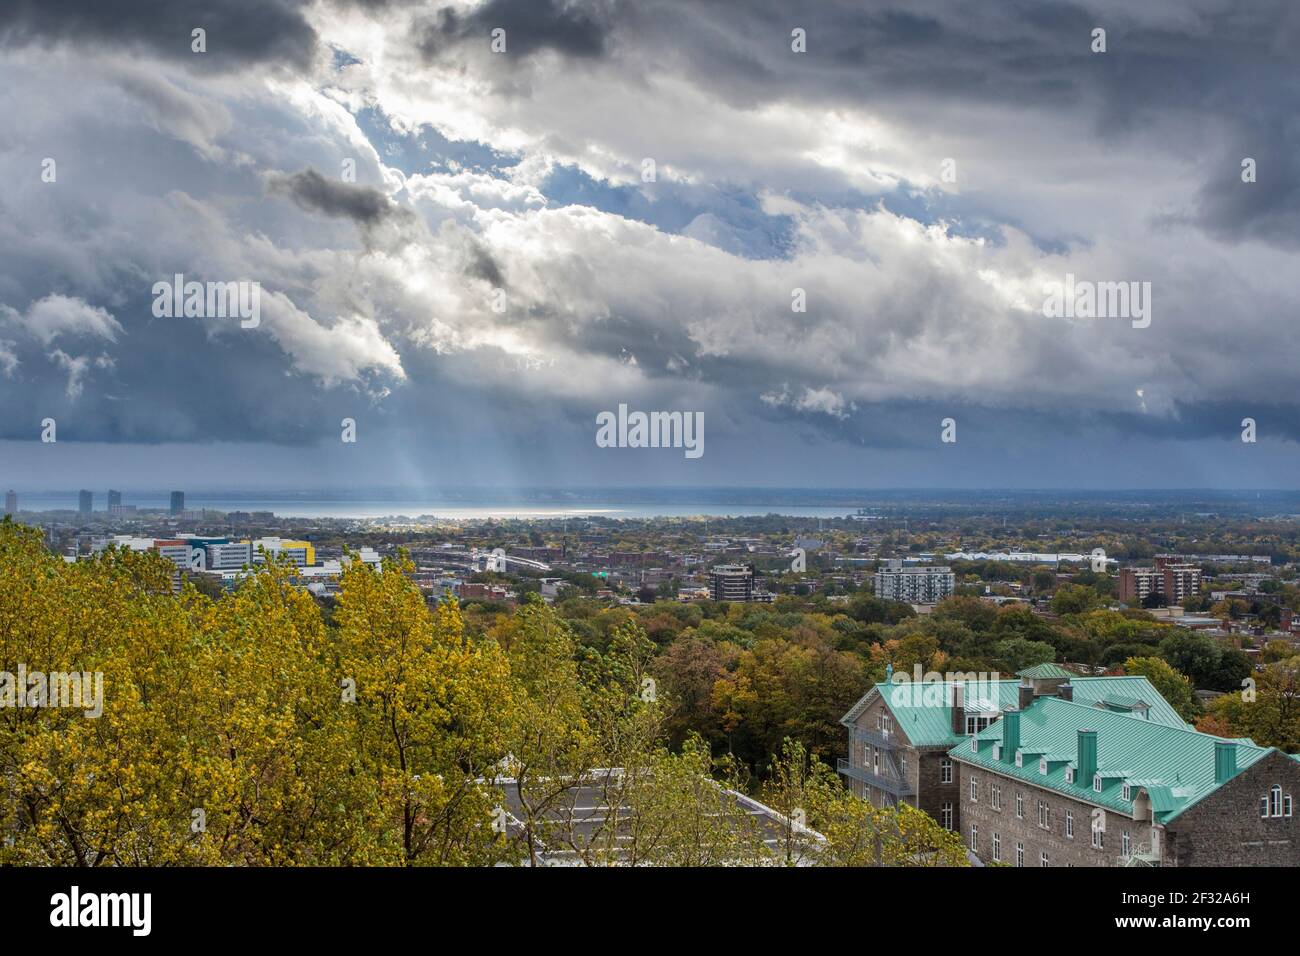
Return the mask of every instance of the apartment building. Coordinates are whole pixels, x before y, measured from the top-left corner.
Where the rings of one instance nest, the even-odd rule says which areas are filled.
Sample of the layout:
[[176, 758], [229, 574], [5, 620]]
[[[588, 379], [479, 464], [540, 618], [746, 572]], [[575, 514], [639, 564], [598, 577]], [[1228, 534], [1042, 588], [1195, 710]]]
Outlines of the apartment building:
[[1079, 699], [1075, 677], [1054, 696], [1035, 697], [948, 752], [957, 765], [961, 831], [969, 849], [985, 862], [1022, 866], [1300, 866], [1300, 835], [1294, 814], [1294, 798], [1300, 794], [1300, 761], [1274, 748], [1258, 746], [1248, 739], [1223, 739], [1135, 713], [1095, 707]]
[[949, 566], [905, 566], [902, 559], [890, 559], [874, 576], [874, 594], [879, 598], [915, 604], [933, 604], [955, 592], [955, 576]]
[[753, 578], [754, 570], [752, 565], [720, 565], [711, 569], [709, 579], [709, 595], [712, 600], [719, 601], [746, 602], [753, 600], [754, 594]]
[[1082, 677], [1052, 663], [1021, 671], [1017, 678], [980, 680], [971, 675], [936, 675], [933, 681], [893, 674], [869, 690], [840, 721], [849, 730], [849, 757], [838, 760], [838, 768], [852, 792], [883, 808], [904, 801], [927, 812], [948, 829], [961, 830], [965, 804], [961, 799], [959, 773], [952, 749], [987, 729], [1005, 713], [1026, 707], [1035, 698], [1057, 694], [1064, 685], [1081, 704], [1101, 711], [1134, 714], [1139, 719], [1182, 728], [1186, 724], [1144, 676]]
[[1180, 604], [1187, 598], [1198, 593], [1201, 581], [1201, 571], [1198, 566], [1172, 560], [1170, 556], [1157, 556], [1155, 568], [1126, 568], [1119, 570], [1118, 595], [1121, 601], [1144, 601], [1152, 595], [1158, 595], [1168, 604]]

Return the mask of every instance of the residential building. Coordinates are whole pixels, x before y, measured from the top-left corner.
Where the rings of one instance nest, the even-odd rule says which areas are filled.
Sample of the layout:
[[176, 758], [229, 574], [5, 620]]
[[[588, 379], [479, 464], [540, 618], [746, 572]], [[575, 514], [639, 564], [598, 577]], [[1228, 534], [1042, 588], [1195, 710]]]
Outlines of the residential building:
[[1124, 568], [1120, 570], [1118, 582], [1118, 597], [1123, 602], [1135, 601], [1144, 602], [1153, 595], [1158, 595], [1166, 604], [1179, 604], [1199, 591], [1202, 571], [1196, 565], [1163, 561], [1159, 557], [1155, 568]]
[[1006, 845], [1017, 846], [1015, 865], [1068, 866], [1156, 865], [1161, 866], [1300, 866], [1300, 836], [1293, 802], [1300, 793], [1300, 758], [1242, 739], [1224, 739], [1128, 711], [1096, 707], [1079, 699], [1080, 678], [1074, 678], [1060, 690], [1075, 685], [1075, 692], [1033, 698], [948, 752], [959, 768], [961, 815], [970, 850], [985, 862], [995, 860]]
[[754, 592], [754, 569], [752, 565], [720, 565], [711, 569], [709, 589], [711, 599], [717, 601], [746, 602], [753, 600]]
[[6, 493], [4, 511], [5, 515], [16, 515], [18, 511], [17, 496], [15, 491], [11, 489]]
[[107, 496], [107, 510], [110, 515], [120, 515], [122, 503], [120, 491], [109, 489]]
[[[1037, 697], [1058, 694], [1064, 685], [1080, 704], [1101, 711], [1135, 714], [1141, 719], [1177, 727], [1187, 726], [1144, 676], [1083, 677], [1052, 663], [1022, 671], [1015, 679], [1001, 679], [996, 674], [980, 681], [977, 675], [933, 675], [936, 680], [905, 680], [906, 675], [892, 676], [869, 690], [840, 721], [849, 731], [849, 757], [838, 761], [838, 768], [852, 791], [882, 808], [904, 801], [925, 811], [948, 828], [961, 831], [969, 794], [962, 795], [958, 772], [950, 751], [994, 723], [1005, 712], [1026, 706]], [[1009, 792], [984, 795], [983, 799], [1010, 800]]]
[[955, 576], [949, 566], [905, 566], [902, 559], [891, 559], [875, 573], [874, 590], [875, 597], [914, 604], [933, 604], [953, 594], [955, 589]]
[[170, 495], [170, 515], [179, 515], [183, 513], [185, 509], [184, 500], [185, 502], [185, 496], [183, 491], [173, 491]]
[[79, 504], [78, 509], [80, 514], [84, 516], [92, 514], [93, 508], [93, 494], [90, 490], [79, 490]]

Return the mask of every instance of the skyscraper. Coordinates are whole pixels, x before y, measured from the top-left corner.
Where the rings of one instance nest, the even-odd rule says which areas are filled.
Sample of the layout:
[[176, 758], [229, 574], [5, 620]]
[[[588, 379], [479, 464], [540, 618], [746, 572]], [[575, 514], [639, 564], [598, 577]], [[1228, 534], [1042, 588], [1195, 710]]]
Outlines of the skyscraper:
[[15, 491], [11, 489], [6, 493], [5, 500], [5, 509], [4, 513], [7, 515], [15, 515], [18, 509], [17, 504], [17, 496]]
[[121, 492], [111, 489], [108, 491], [107, 508], [110, 515], [115, 515], [120, 513], [121, 509]]
[[184, 510], [184, 491], [172, 491], [170, 498], [170, 513], [173, 515], [180, 515]]
[[83, 515], [90, 515], [93, 509], [93, 492], [84, 489], [79, 492], [79, 513]]

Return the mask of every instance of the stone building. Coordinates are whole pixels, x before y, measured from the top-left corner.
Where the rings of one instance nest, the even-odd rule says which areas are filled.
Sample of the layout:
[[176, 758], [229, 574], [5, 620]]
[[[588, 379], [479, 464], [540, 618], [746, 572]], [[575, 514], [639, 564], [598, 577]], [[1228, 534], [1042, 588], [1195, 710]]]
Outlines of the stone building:
[[1052, 663], [1020, 672], [1020, 680], [970, 674], [958, 675], [895, 675], [871, 688], [840, 721], [849, 730], [849, 757], [838, 761], [838, 769], [853, 792], [882, 807], [904, 801], [925, 811], [949, 829], [961, 830], [963, 809], [957, 765], [950, 753], [954, 746], [985, 730], [1006, 712], [1027, 706], [1036, 697], [1055, 694], [1067, 683], [1078, 701], [1112, 712], [1138, 715], [1138, 719], [1186, 727], [1176, 712], [1144, 677], [1080, 677]]
[[1300, 760], [1275, 749], [1258, 746], [1248, 739], [1222, 739], [1178, 725], [1082, 702], [1076, 678], [1058, 688], [1058, 696], [1036, 696], [948, 752], [958, 766], [961, 831], [968, 846], [983, 862], [1021, 866], [1113, 866], [1118, 865], [1205, 866], [1300, 866], [1300, 838], [1292, 805], [1300, 790]]

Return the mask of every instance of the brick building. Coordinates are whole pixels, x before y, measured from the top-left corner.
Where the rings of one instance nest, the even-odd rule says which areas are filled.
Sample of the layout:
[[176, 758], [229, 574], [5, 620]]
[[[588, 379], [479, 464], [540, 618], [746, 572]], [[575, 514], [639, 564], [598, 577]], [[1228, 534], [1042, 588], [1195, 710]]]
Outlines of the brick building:
[[1200, 588], [1201, 571], [1198, 566], [1176, 560], [1175, 556], [1162, 555], [1157, 557], [1154, 568], [1124, 568], [1120, 570], [1118, 581], [1118, 595], [1121, 602], [1142, 601], [1153, 595], [1159, 595], [1166, 604], [1180, 604], [1187, 598], [1198, 593]]
[[1019, 866], [1112, 866], [1116, 865], [1209, 866], [1300, 866], [1300, 839], [1292, 803], [1300, 791], [1300, 761], [1274, 748], [1259, 747], [1248, 739], [1226, 740], [1130, 712], [1089, 705], [1078, 698], [1076, 678], [1058, 688], [1058, 695], [1029, 698], [1022, 709], [1006, 711], [998, 721], [951, 749], [948, 755], [958, 766], [962, 837], [981, 861]]

